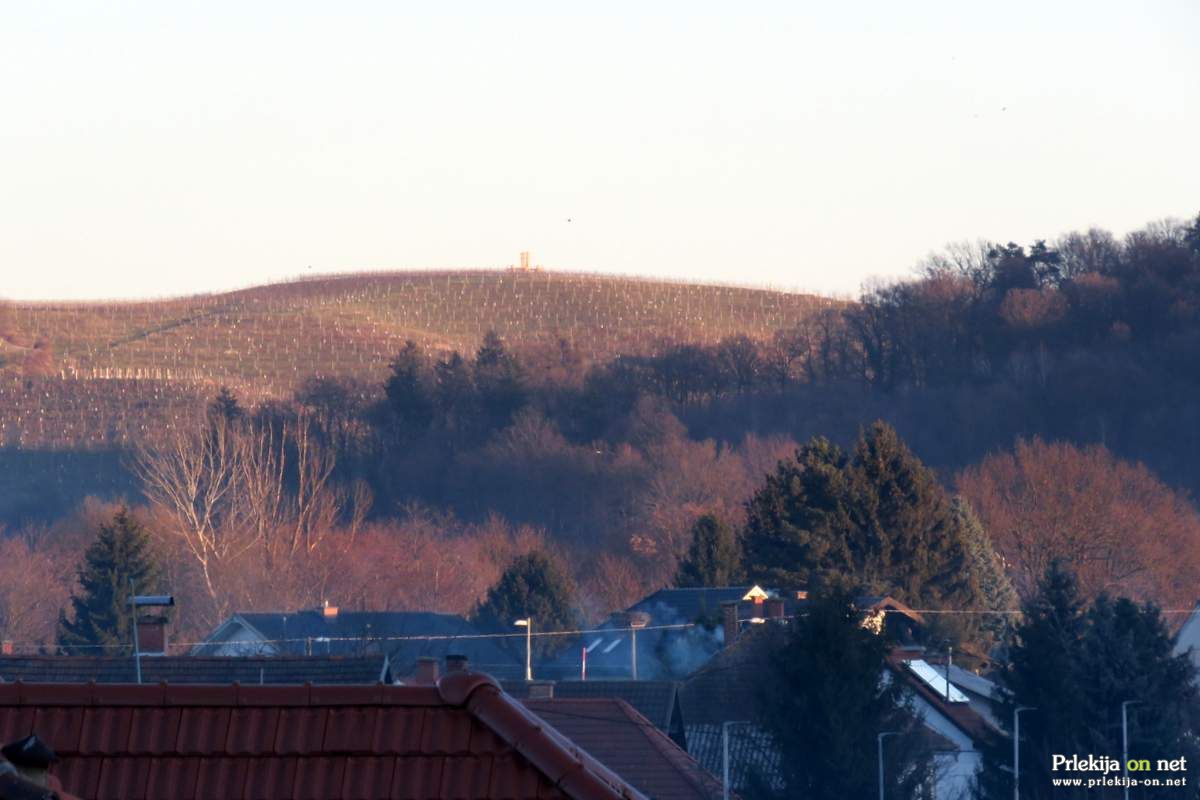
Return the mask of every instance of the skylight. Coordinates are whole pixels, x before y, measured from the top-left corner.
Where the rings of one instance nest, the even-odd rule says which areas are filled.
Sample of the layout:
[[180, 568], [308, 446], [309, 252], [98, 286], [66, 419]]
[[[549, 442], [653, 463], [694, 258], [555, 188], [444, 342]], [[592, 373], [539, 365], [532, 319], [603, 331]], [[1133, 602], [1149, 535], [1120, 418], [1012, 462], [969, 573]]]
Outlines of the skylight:
[[944, 673], [923, 660], [912, 660], [905, 662], [907, 667], [925, 684], [935, 692], [939, 697], [946, 698], [948, 689], [949, 701], [953, 703], [967, 703], [969, 698], [950, 682]]

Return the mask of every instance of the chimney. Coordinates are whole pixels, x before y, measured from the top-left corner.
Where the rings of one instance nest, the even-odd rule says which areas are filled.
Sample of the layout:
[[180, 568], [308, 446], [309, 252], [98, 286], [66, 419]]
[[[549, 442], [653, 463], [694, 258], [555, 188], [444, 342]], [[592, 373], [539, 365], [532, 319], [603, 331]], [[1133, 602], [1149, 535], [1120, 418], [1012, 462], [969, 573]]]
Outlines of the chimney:
[[460, 654], [448, 654], [445, 658], [447, 673], [463, 671], [468, 671], [469, 667], [468, 657]]
[[735, 602], [726, 602], [722, 604], [722, 615], [724, 634], [724, 643], [726, 647], [730, 646], [736, 639], [738, 635], [738, 604]]
[[545, 680], [530, 681], [527, 685], [527, 695], [528, 699], [553, 699], [555, 684], [553, 681]]
[[808, 590], [797, 590], [795, 593], [795, 599], [799, 601], [807, 601], [808, 597]]
[[324, 600], [322, 607], [322, 616], [327, 621], [333, 621], [337, 619], [339, 611], [337, 606], [330, 605], [329, 600]]
[[137, 638], [139, 654], [145, 656], [165, 656], [167, 652], [167, 627], [168, 617], [164, 614], [144, 614], [137, 617]]
[[784, 601], [780, 598], [767, 598], [764, 603], [764, 615], [767, 620], [783, 621], [785, 613], [785, 606]]
[[415, 675], [415, 683], [423, 685], [432, 685], [437, 683], [439, 676], [438, 660], [433, 657], [419, 657], [417, 661]]
[[12, 655], [14, 651], [14, 643], [10, 640], [5, 640], [0, 643], [0, 654], [7, 655]]

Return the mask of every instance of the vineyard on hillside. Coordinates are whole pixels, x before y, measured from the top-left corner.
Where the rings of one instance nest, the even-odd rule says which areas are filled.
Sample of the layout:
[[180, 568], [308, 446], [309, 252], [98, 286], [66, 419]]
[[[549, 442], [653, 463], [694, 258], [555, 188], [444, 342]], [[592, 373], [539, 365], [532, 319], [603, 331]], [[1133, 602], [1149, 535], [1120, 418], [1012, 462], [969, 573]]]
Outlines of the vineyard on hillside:
[[120, 447], [144, 431], [189, 413], [223, 384], [251, 400], [287, 396], [308, 376], [347, 376], [378, 384], [404, 341], [412, 339], [434, 351], [472, 351], [490, 328], [518, 349], [568, 340], [586, 360], [647, 351], [666, 341], [712, 342], [735, 332], [764, 337], [835, 301], [808, 295], [759, 289], [565, 273], [509, 271], [377, 273], [322, 277], [205, 296], [144, 302], [0, 304], [0, 447]]

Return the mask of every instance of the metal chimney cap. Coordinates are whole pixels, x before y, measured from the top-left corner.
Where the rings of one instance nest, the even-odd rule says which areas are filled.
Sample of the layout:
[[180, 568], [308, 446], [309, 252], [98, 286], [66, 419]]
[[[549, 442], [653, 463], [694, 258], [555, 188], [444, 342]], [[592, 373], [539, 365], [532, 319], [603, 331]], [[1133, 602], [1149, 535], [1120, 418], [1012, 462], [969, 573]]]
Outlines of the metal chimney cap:
[[130, 598], [130, 605], [135, 607], [158, 606], [172, 607], [176, 604], [173, 595], [136, 595]]

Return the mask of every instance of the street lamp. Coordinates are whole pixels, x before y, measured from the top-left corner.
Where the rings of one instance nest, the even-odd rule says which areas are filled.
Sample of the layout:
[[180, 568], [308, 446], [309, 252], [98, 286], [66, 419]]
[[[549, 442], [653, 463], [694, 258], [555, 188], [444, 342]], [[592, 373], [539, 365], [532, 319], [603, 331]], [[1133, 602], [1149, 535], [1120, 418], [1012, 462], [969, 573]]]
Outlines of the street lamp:
[[1013, 762], [1014, 784], [1014, 800], [1019, 800], [1019, 739], [1020, 735], [1019, 722], [1019, 716], [1022, 712], [1038, 710], [1035, 707], [1019, 706], [1014, 709], [1013, 718]]
[[526, 630], [526, 652], [525, 681], [532, 681], [531, 650], [532, 622], [531, 616], [526, 618], [516, 620], [513, 624], [518, 627], [524, 627]]
[[746, 721], [724, 721], [722, 725], [723, 776], [723, 800], [729, 800], [730, 785], [729, 764], [729, 727], [733, 725], [744, 724], [750, 724]]
[[1128, 739], [1127, 710], [1129, 706], [1142, 704], [1139, 701], [1122, 701], [1121, 706], [1122, 728], [1122, 742], [1123, 746], [1122, 755], [1122, 767], [1124, 782], [1124, 799], [1128, 800], [1129, 796], [1128, 773]]
[[884, 785], [884, 774], [883, 743], [884, 739], [890, 736], [897, 736], [900, 732], [892, 732], [882, 732], [877, 735], [878, 769], [879, 793], [879, 800], [885, 800]]

